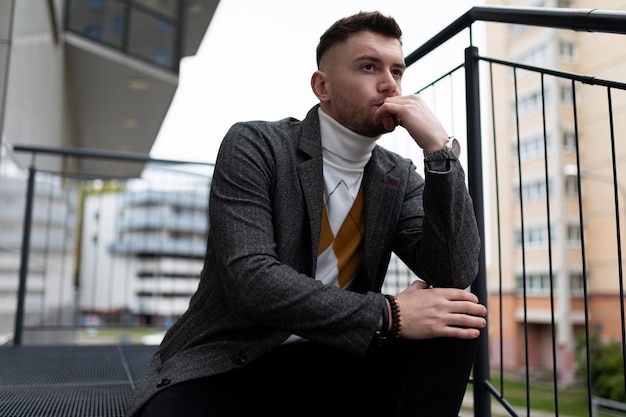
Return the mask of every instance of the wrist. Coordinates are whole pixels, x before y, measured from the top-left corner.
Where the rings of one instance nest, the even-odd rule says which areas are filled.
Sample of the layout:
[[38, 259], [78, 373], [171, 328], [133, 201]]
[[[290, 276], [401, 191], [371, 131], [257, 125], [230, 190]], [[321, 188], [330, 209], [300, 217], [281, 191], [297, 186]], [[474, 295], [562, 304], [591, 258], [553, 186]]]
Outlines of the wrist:
[[388, 337], [395, 338], [399, 337], [402, 325], [399, 305], [396, 296], [384, 294], [384, 300], [382, 314], [378, 324], [376, 335], [384, 339]]
[[459, 142], [454, 136], [450, 136], [445, 144], [442, 148], [436, 150], [430, 151], [423, 150], [424, 158], [425, 162], [437, 161], [446, 160], [458, 160], [461, 151]]
[[399, 307], [396, 296], [384, 294], [382, 315], [380, 319], [373, 339], [368, 348], [368, 353], [372, 351], [374, 355], [378, 356], [383, 346], [389, 338], [398, 338], [401, 331], [401, 320]]
[[390, 327], [390, 321], [391, 317], [390, 312], [391, 306], [390, 308], [389, 302], [386, 297], [384, 297], [383, 304], [383, 308], [381, 320], [379, 321], [379, 325], [378, 329], [381, 333], [381, 335], [385, 336], [389, 335]]
[[399, 338], [401, 333], [402, 327], [402, 322], [400, 309], [398, 301], [396, 296], [385, 294], [385, 298], [389, 303], [390, 312], [389, 329], [388, 329], [391, 338]]

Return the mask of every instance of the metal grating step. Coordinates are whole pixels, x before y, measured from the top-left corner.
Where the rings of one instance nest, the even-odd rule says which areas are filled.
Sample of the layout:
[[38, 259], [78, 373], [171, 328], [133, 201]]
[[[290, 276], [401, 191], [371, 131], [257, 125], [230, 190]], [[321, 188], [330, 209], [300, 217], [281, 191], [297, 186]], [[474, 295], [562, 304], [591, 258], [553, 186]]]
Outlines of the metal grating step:
[[0, 347], [0, 417], [122, 417], [134, 384], [156, 347], [138, 345], [82, 346], [18, 346]]
[[0, 416], [7, 417], [68, 417], [72, 416], [111, 417], [120, 417], [124, 415], [125, 407], [131, 393], [131, 387], [127, 385], [92, 385], [88, 386], [78, 385], [70, 386], [66, 385], [58, 387], [51, 386], [43, 387], [30, 387], [26, 386], [16, 387], [0, 387]]

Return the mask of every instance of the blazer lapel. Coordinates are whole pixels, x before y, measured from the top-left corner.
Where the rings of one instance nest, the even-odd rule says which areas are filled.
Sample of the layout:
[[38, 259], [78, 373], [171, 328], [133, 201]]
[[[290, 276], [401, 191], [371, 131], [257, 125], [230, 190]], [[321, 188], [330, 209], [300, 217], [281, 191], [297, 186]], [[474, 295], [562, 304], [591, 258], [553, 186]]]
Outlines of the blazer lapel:
[[323, 165], [319, 121], [317, 110], [319, 106], [314, 106], [309, 112], [304, 121], [302, 135], [300, 139], [299, 150], [309, 156], [297, 165], [297, 170], [307, 212], [309, 221], [309, 227], [311, 231], [311, 265], [314, 276], [316, 266], [316, 262], [320, 236], [324, 187], [323, 178]]
[[378, 270], [385, 245], [385, 240], [390, 238], [389, 233], [389, 225], [394, 207], [397, 202], [397, 194], [399, 187], [400, 179], [391, 173], [395, 165], [385, 167], [376, 156], [375, 150], [368, 164], [363, 181], [364, 193], [365, 227], [363, 269], [360, 271], [365, 275], [363, 284], [369, 291], [381, 284], [376, 282]]

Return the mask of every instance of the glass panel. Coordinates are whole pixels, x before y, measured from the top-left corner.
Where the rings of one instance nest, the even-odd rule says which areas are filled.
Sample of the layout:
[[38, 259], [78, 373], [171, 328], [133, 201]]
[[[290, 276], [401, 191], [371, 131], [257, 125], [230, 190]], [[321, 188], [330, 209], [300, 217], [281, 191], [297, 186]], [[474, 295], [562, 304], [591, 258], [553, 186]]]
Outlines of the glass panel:
[[177, 18], [177, 12], [179, 0], [132, 0], [134, 4], [140, 5], [153, 11], [166, 16], [173, 19]]
[[174, 63], [176, 26], [170, 21], [145, 12], [141, 10], [134, 8], [131, 14], [130, 22], [129, 45], [129, 52], [134, 55], [138, 56], [163, 67], [172, 68]]
[[124, 24], [124, 4], [118, 0], [72, 0], [68, 5], [68, 11], [67, 30], [81, 34], [89, 38], [121, 49], [123, 44]]

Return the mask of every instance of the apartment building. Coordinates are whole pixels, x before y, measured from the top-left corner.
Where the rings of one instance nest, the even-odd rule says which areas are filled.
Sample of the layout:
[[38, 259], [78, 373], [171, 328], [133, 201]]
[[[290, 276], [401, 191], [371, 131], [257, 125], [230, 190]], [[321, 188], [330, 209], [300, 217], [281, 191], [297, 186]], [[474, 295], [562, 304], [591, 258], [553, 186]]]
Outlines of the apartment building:
[[80, 261], [81, 265], [80, 312], [85, 322], [96, 316], [99, 323], [168, 325], [186, 310], [190, 299], [197, 287], [206, 249], [206, 238], [209, 226], [208, 215], [208, 193], [211, 181], [209, 166], [204, 166], [204, 173], [188, 171], [185, 166], [175, 167], [159, 167], [149, 166], [141, 179], [131, 180], [121, 189], [93, 189], [85, 200]]
[[9, 160], [5, 158], [0, 166], [0, 344], [11, 339], [14, 329], [16, 311], [18, 306], [16, 295], [21, 283], [25, 292], [24, 305], [24, 322], [31, 325], [48, 323], [53, 320], [59, 323], [71, 323], [73, 310], [67, 307], [72, 305], [74, 299], [73, 270], [73, 250], [76, 239], [76, 212], [78, 193], [74, 191], [63, 190], [58, 177], [42, 175], [36, 185], [38, 189], [32, 201], [33, 206], [40, 208], [32, 213], [29, 232], [29, 250], [27, 262], [28, 268], [22, 268], [23, 254], [21, 250], [24, 233], [23, 227], [26, 186], [26, 179]]
[[[626, 137], [626, 114], [625, 97], [618, 91], [613, 92], [613, 119], [609, 120], [606, 89], [573, 83], [569, 80], [519, 69], [499, 68], [493, 72], [494, 108], [508, 110], [493, 113], [498, 150], [496, 158], [490, 155], [490, 173], [497, 171], [500, 183], [497, 187], [491, 174], [491, 196], [498, 194], [500, 215], [490, 217], [491, 241], [501, 243], [491, 245], [488, 284], [490, 291], [490, 345], [492, 362], [498, 363], [502, 354], [504, 368], [553, 369], [552, 335], [554, 331], [558, 376], [564, 381], [572, 380], [576, 365], [577, 339], [583, 335], [585, 320], [589, 319], [590, 329], [599, 329], [602, 340], [621, 340], [623, 330], [620, 321], [620, 260], [615, 232], [619, 221], [623, 236], [626, 208]], [[595, 34], [528, 26], [499, 24], [487, 26], [487, 53], [509, 61], [576, 74], [592, 74], [598, 78], [624, 81], [626, 72], [626, 39], [608, 34]], [[626, 2], [606, 0], [487, 1], [498, 6], [626, 10]], [[615, 150], [618, 181], [620, 213], [614, 211], [610, 131], [611, 122], [616, 133]], [[585, 221], [581, 228], [578, 198], [580, 194]], [[577, 151], [580, 159], [581, 189], [578, 184]], [[546, 181], [544, 160], [548, 160], [547, 167], [550, 181]], [[589, 303], [584, 305], [583, 293], [586, 289]], [[585, 242], [585, 256], [580, 252], [583, 237]], [[496, 213], [496, 200], [492, 198], [492, 213]], [[499, 288], [502, 292], [501, 311], [499, 301]]]

